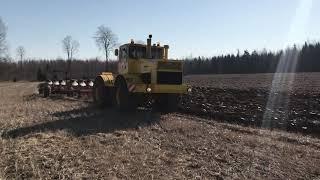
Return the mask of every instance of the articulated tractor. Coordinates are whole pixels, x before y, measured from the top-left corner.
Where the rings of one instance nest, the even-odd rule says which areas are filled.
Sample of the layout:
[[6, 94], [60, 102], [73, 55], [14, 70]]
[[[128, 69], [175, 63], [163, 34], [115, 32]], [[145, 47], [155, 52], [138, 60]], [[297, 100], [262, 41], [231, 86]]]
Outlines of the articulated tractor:
[[152, 35], [151, 34], [147, 40], [147, 44], [137, 44], [132, 39], [130, 43], [121, 45], [118, 49], [115, 50], [115, 54], [118, 58], [118, 73], [116, 74], [109, 72], [103, 72], [95, 78], [93, 90], [93, 98], [95, 103], [100, 106], [113, 106], [122, 111], [132, 110], [147, 104], [171, 111], [176, 109], [182, 94], [191, 92], [191, 88], [182, 83], [183, 77], [183, 65], [181, 61], [172, 60], [168, 60], [168, 45], [160, 46], [160, 44], [151, 44]]

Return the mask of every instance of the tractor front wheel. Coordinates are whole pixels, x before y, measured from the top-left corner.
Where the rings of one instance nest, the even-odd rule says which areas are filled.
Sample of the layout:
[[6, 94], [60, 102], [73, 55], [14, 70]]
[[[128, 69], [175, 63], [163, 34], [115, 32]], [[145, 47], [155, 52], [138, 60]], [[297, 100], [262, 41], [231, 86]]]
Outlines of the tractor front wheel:
[[116, 84], [115, 97], [115, 102], [116, 106], [119, 111], [133, 111], [136, 107], [136, 103], [133, 97], [133, 95], [130, 95], [125, 82], [123, 80], [119, 80]]

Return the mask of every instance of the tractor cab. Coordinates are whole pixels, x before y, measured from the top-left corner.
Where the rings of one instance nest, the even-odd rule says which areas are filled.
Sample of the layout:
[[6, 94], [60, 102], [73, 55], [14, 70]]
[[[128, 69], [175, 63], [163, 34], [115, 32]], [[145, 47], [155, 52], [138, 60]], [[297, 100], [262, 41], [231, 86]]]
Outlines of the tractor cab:
[[164, 58], [163, 54], [164, 50], [164, 48], [159, 46], [161, 45], [160, 44], [156, 45], [154, 44], [151, 48], [150, 58], [147, 54], [147, 49], [146, 45], [140, 44], [134, 44], [134, 41], [133, 43], [126, 45], [129, 47], [125, 49], [128, 49], [129, 54], [129, 58], [134, 59], [143, 59], [156, 60], [160, 60]]
[[[155, 44], [151, 45], [151, 41], [152, 35], [149, 35], [149, 38], [147, 40], [147, 44], [135, 43], [132, 39], [130, 43], [122, 45], [117, 49], [115, 51], [115, 55], [118, 56], [118, 74], [139, 73], [155, 73], [159, 63], [164, 62], [162, 63], [168, 62], [168, 51], [169, 47], [168, 45], [160, 46], [160, 43]], [[182, 62], [174, 62], [180, 64]]]
[[168, 58], [168, 50], [169, 46], [168, 45], [160, 46], [160, 43], [155, 44], [151, 45], [151, 41], [152, 35], [149, 35], [149, 37], [147, 40], [147, 44], [135, 43], [134, 40], [131, 40], [131, 43], [125, 44], [121, 46], [117, 49], [115, 51], [115, 55], [118, 56], [118, 60], [121, 61], [126, 61], [130, 59], [135, 60], [143, 59], [154, 60], [167, 60]]
[[119, 47], [119, 53], [118, 57], [119, 61], [123, 61], [131, 59], [134, 60], [145, 59], [147, 58], [146, 53], [146, 46], [142, 44], [134, 44], [133, 42], [130, 44], [125, 44]]

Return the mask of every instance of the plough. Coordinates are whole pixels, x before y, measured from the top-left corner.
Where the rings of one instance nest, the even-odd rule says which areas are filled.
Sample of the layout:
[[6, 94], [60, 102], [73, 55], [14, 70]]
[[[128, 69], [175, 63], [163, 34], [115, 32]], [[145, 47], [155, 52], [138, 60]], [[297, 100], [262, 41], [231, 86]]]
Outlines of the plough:
[[52, 80], [54, 81], [48, 80], [38, 85], [38, 92], [44, 97], [48, 97], [52, 95], [66, 95], [70, 97], [77, 97], [79, 98], [83, 96], [91, 96], [94, 83], [92, 80], [78, 80], [73, 79], [69, 80]]

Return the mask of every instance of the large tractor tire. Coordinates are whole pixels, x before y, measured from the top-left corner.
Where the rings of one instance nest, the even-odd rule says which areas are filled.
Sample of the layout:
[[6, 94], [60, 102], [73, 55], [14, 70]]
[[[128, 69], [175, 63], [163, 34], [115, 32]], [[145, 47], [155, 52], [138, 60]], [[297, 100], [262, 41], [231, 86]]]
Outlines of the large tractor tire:
[[112, 100], [110, 90], [109, 88], [105, 86], [104, 82], [101, 78], [97, 78], [94, 83], [93, 89], [92, 91], [93, 95], [92, 95], [94, 103], [99, 107], [104, 107], [113, 105], [112, 104]]
[[156, 104], [157, 108], [161, 111], [166, 112], [174, 112], [178, 110], [178, 106], [180, 101], [180, 95], [178, 94], [164, 94], [159, 96], [156, 102]]
[[121, 79], [120, 78], [117, 82], [116, 80], [115, 99], [115, 104], [118, 110], [121, 111], [131, 111], [135, 110], [137, 106], [135, 101], [133, 95], [130, 95], [125, 81]]

